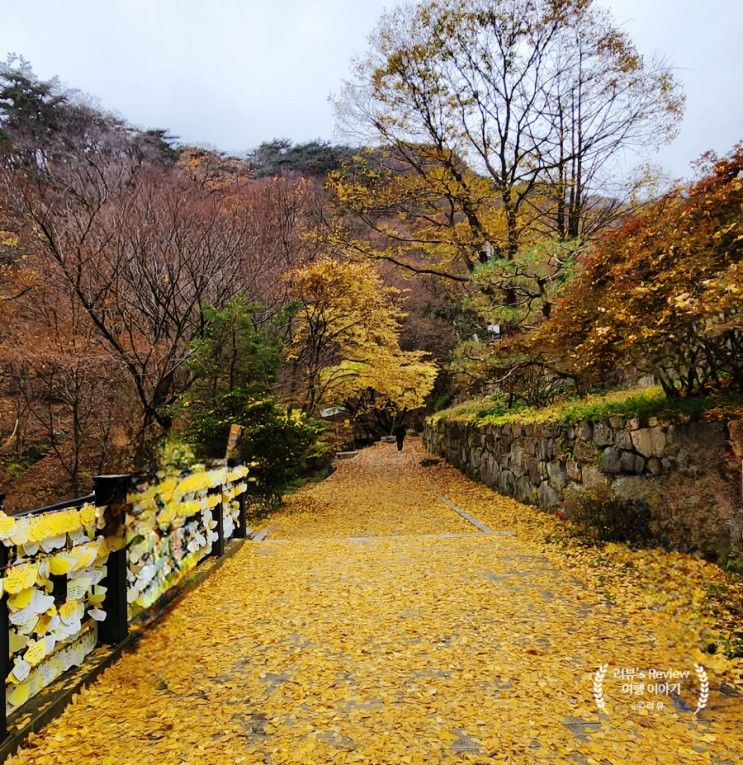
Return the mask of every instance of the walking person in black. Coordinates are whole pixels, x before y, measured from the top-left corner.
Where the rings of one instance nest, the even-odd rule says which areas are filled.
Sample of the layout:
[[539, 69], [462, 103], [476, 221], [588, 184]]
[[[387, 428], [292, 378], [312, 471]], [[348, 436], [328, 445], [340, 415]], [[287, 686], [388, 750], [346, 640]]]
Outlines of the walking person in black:
[[406, 432], [406, 427], [401, 424], [395, 430], [395, 434], [397, 446], [397, 451], [402, 451], [403, 447], [403, 443], [405, 438]]

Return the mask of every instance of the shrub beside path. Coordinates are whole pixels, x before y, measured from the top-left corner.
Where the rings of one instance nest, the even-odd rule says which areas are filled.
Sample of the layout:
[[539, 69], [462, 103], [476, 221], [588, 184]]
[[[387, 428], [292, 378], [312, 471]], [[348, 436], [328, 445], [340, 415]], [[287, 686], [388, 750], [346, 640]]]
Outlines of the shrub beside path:
[[[738, 663], [701, 649], [729, 626], [725, 613], [707, 614], [705, 593], [724, 589], [724, 580], [715, 568], [684, 555], [609, 546], [605, 549], [585, 548], [566, 537], [558, 520], [469, 481], [447, 465], [421, 468], [422, 448], [413, 439], [402, 453], [383, 443], [344, 461], [328, 480], [301, 489], [265, 524], [272, 530], [266, 541], [247, 544], [144, 635], [137, 649], [107, 670], [9, 763], [305, 763], [573, 763], [604, 764], [737, 763], [743, 761], [743, 703]], [[627, 686], [665, 681], [638, 677], [650, 670], [688, 672], [677, 694], [628, 692]], [[466, 510], [494, 531], [485, 534], [437, 499], [438, 495]], [[704, 667], [712, 687], [705, 708], [695, 715], [701, 694], [696, 664]], [[636, 670], [634, 679], [617, 677], [618, 670]]]

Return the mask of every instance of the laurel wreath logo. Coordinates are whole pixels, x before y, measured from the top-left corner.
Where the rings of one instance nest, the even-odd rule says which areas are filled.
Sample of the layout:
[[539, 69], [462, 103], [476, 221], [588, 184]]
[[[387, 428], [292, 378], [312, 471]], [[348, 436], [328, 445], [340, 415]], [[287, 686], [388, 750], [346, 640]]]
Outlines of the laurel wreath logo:
[[[609, 664], [603, 664], [598, 667], [593, 676], [593, 694], [596, 705], [600, 712], [608, 714], [603, 692], [603, 682], [608, 669]], [[700, 690], [697, 702], [697, 706], [694, 714], [696, 715], [707, 706], [709, 698], [709, 681], [707, 673], [704, 667], [700, 664], [695, 664], [694, 667], [699, 682]]]
[[594, 674], [593, 691], [594, 699], [597, 707], [600, 711], [608, 714], [606, 710], [606, 706], [603, 693], [603, 681], [608, 668], [608, 664], [604, 664], [599, 667]]
[[709, 683], [708, 676], [704, 667], [700, 664], [695, 664], [695, 669], [700, 685], [700, 693], [698, 698], [697, 707], [694, 713], [695, 715], [705, 708], [708, 702], [709, 696]]

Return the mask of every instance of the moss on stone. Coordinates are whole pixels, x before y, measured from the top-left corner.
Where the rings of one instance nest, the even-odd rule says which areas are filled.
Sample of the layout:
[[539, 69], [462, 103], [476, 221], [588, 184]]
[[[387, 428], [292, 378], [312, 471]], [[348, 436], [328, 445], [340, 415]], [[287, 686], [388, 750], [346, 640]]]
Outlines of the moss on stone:
[[615, 416], [623, 416], [637, 419], [644, 424], [652, 417], [666, 418], [672, 421], [693, 421], [698, 420], [743, 417], [743, 395], [733, 394], [672, 400], [667, 398], [659, 387], [623, 390], [560, 401], [545, 407], [519, 407], [504, 409], [501, 403], [487, 398], [467, 401], [436, 413], [428, 421], [434, 427], [438, 421], [454, 421], [484, 425], [503, 425], [516, 422], [525, 424], [546, 423], [574, 423], [580, 420], [594, 421]]

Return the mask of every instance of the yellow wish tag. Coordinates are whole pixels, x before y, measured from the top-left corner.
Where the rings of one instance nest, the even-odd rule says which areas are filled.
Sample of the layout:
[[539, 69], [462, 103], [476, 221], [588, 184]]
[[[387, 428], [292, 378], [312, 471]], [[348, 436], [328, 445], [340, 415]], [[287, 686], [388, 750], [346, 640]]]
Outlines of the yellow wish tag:
[[42, 639], [30, 643], [24, 655], [24, 659], [33, 666], [35, 666], [45, 657], [47, 652], [46, 647], [46, 642]]
[[28, 636], [20, 634], [11, 629], [9, 632], [9, 646], [11, 655], [18, 653], [28, 644]]
[[67, 623], [74, 619], [77, 613], [79, 601], [69, 600], [59, 608], [59, 615], [63, 622]]
[[23, 590], [32, 586], [36, 582], [37, 566], [32, 564], [23, 564], [14, 566], [7, 570], [4, 579], [4, 583], [5, 591], [11, 594], [18, 594]]
[[47, 516], [39, 516], [32, 520], [29, 525], [29, 540], [39, 542], [52, 535], [49, 522]]
[[[48, 612], [40, 615], [34, 630], [38, 635], [43, 636], [47, 631], [48, 626], [51, 620], [51, 617]], [[56, 615], [56, 608], [54, 612]]]
[[7, 699], [8, 703], [13, 707], [19, 707], [27, 701], [30, 695], [30, 682], [24, 682], [17, 685], [11, 690], [8, 692]]
[[51, 557], [50, 562], [50, 573], [54, 575], [62, 575], [67, 573], [72, 569], [74, 562], [67, 553], [60, 553]]
[[34, 587], [29, 587], [10, 597], [8, 601], [9, 605], [12, 610], [21, 610], [30, 604], [34, 591]]
[[172, 522], [175, 516], [176, 512], [176, 506], [172, 503], [168, 503], [158, 514], [157, 519], [158, 523], [165, 524]]
[[0, 539], [6, 539], [10, 537], [14, 530], [15, 526], [15, 519], [0, 511]]
[[85, 547], [72, 548], [71, 555], [75, 560], [74, 569], [76, 571], [86, 568], [92, 564], [96, 559], [98, 555], [98, 546], [87, 546]]
[[94, 526], [96, 518], [96, 507], [91, 504], [86, 504], [79, 510], [80, 520], [84, 526]]

